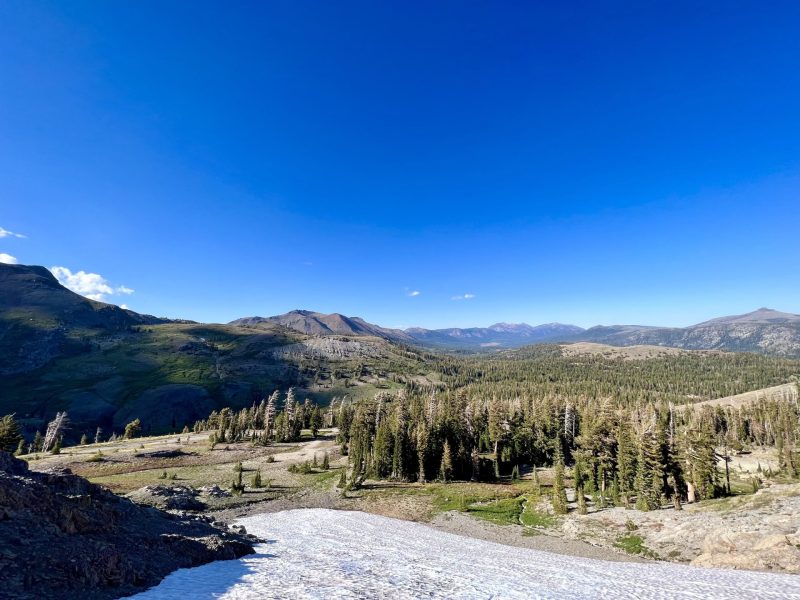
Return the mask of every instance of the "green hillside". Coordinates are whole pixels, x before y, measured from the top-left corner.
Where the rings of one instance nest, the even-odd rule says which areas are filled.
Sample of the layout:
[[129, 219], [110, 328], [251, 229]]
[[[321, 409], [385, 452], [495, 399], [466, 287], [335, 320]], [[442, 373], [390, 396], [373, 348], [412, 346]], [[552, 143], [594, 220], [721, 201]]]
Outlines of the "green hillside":
[[316, 338], [272, 324], [254, 328], [169, 321], [143, 315], [86, 299], [62, 287], [45, 268], [0, 264], [0, 414], [15, 413], [30, 429], [41, 428], [59, 409], [68, 411], [74, 436], [92, 425], [119, 430], [127, 421], [139, 417], [146, 431], [158, 432], [183, 426], [222, 406], [246, 406], [278, 388], [298, 387], [298, 395], [324, 403], [334, 396], [359, 397], [401, 384], [407, 376], [427, 376], [431, 357], [378, 338], [344, 336]]

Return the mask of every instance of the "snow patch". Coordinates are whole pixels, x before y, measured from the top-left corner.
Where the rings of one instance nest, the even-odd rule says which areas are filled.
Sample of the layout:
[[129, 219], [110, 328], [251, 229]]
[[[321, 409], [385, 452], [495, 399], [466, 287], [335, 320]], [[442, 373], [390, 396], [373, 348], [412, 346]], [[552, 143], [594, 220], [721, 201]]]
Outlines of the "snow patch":
[[159, 585], [134, 597], [140, 600], [184, 600], [188, 598], [221, 598], [226, 600], [303, 598], [314, 599], [349, 599], [353, 598], [520, 599], [542, 598], [563, 599], [615, 598], [662, 599], [692, 598], [703, 599], [800, 599], [800, 576], [701, 568], [665, 563], [621, 563], [571, 557], [534, 550], [517, 548], [442, 532], [423, 525], [363, 513], [315, 509], [302, 509], [248, 517], [237, 522], [268, 542], [257, 546], [257, 554], [234, 561], [218, 562], [173, 573]]

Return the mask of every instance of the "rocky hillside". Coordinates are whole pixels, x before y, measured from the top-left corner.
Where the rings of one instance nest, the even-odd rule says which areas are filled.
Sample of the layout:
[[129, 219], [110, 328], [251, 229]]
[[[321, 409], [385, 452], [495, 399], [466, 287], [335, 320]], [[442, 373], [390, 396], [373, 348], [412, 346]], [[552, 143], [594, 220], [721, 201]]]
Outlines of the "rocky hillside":
[[123, 309], [116, 306], [90, 300], [63, 287], [47, 268], [36, 266], [12, 265], [0, 263], [0, 361], [0, 376], [29, 371], [45, 364], [57, 356], [78, 354], [86, 349], [86, 339], [101, 333], [109, 334], [127, 332], [134, 326], [164, 323], [169, 321]]
[[338, 335], [323, 339], [268, 321], [249, 326], [213, 325], [159, 319], [86, 299], [66, 289], [43, 267], [0, 264], [0, 415], [15, 413], [26, 429], [28, 439], [59, 411], [67, 410], [72, 426], [66, 431], [67, 441], [77, 441], [84, 433], [91, 438], [99, 425], [107, 436], [122, 429], [128, 421], [139, 417], [147, 434], [179, 429], [223, 406], [243, 407], [278, 389], [297, 388], [298, 395], [323, 402], [335, 396], [371, 394], [377, 389], [399, 385], [403, 377], [425, 375], [427, 362], [423, 354], [372, 335]]
[[110, 599], [133, 594], [153, 585], [174, 570], [203, 564], [216, 560], [234, 559], [252, 553], [254, 538], [212, 526], [204, 518], [191, 519], [178, 517], [149, 507], [142, 507], [66, 471], [47, 473], [30, 472], [26, 463], [0, 451], [0, 596], [8, 600], [36, 598], [65, 598]]
[[265, 324], [279, 325], [307, 335], [318, 336], [336, 335], [355, 336], [371, 336], [399, 342], [409, 342], [413, 341], [406, 333], [400, 330], [384, 328], [367, 322], [359, 317], [347, 317], [338, 313], [326, 314], [304, 310], [295, 310], [281, 315], [266, 317], [246, 317], [231, 321], [230, 325], [246, 327], [258, 327]]
[[766, 308], [761, 308], [750, 313], [718, 318], [684, 328], [668, 328], [637, 326], [600, 326], [591, 328], [581, 333], [564, 339], [563, 341], [588, 341], [618, 346], [643, 345], [654, 345], [688, 349], [716, 349], [730, 351], [756, 352], [780, 356], [795, 357], [800, 356], [800, 315], [781, 312]]

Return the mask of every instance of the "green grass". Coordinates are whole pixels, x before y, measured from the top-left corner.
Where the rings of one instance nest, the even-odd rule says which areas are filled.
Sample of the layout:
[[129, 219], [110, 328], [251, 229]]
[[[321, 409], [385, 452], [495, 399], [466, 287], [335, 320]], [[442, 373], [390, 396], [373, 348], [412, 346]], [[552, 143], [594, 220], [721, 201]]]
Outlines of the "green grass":
[[527, 527], [536, 528], [549, 528], [554, 526], [558, 522], [557, 518], [545, 512], [535, 509], [539, 499], [537, 496], [529, 496], [523, 511], [520, 516], [520, 522]]
[[315, 474], [314, 478], [313, 487], [325, 489], [331, 487], [332, 483], [338, 481], [341, 472], [341, 468], [332, 468], [332, 469]]
[[651, 558], [658, 558], [656, 554], [645, 546], [643, 538], [638, 535], [630, 535], [618, 538], [614, 544], [614, 546], [621, 549], [629, 554], [635, 555], [639, 555]]
[[500, 499], [486, 503], [468, 505], [466, 512], [472, 516], [497, 524], [504, 525], [519, 524], [523, 506], [524, 497], [520, 497]]

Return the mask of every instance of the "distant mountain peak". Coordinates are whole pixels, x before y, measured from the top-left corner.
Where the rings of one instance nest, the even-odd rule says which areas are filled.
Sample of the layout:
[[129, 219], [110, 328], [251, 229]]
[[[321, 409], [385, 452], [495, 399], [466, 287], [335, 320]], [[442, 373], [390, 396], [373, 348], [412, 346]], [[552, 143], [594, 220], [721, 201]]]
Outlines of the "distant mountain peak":
[[411, 341], [410, 337], [402, 331], [385, 328], [370, 323], [359, 317], [349, 317], [339, 313], [331, 313], [327, 314], [313, 311], [296, 309], [284, 314], [268, 317], [245, 317], [230, 322], [231, 325], [247, 327], [257, 327], [262, 323], [276, 324], [308, 335], [319, 336], [334, 335], [357, 336], [373, 336], [395, 341], [406, 342]]
[[800, 323], [800, 315], [780, 311], [766, 307], [762, 307], [750, 312], [738, 315], [724, 316], [706, 321], [693, 326], [694, 327], [703, 327], [716, 325], [735, 324], [769, 324]]

